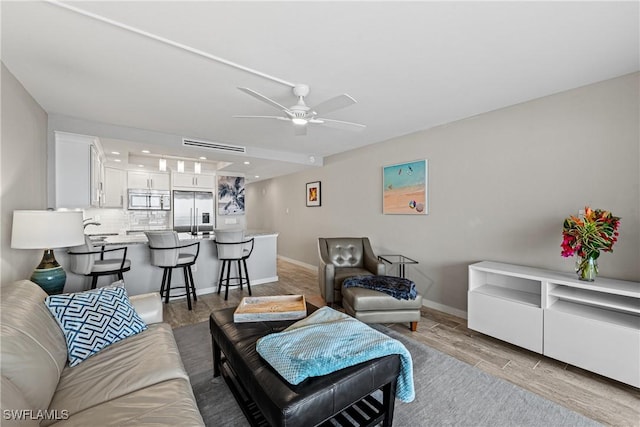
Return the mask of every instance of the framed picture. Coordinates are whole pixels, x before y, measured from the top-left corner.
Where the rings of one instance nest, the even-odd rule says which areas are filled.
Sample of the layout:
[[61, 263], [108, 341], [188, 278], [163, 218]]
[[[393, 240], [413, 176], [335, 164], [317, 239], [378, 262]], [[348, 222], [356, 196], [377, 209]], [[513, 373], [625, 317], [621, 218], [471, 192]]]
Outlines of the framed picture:
[[218, 176], [218, 215], [244, 215], [245, 211], [245, 178], [240, 176]]
[[426, 215], [428, 212], [428, 164], [427, 160], [416, 161], [386, 166], [383, 166], [383, 214], [393, 214]]
[[321, 206], [321, 184], [320, 180], [315, 182], [311, 182], [306, 184], [306, 207], [314, 207]]

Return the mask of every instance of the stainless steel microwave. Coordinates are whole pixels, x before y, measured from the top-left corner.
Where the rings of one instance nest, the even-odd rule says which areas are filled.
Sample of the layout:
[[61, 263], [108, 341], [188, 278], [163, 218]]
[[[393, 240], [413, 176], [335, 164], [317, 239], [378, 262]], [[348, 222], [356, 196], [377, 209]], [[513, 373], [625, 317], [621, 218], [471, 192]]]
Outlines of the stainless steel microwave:
[[128, 189], [128, 210], [171, 210], [170, 191], [158, 190], [136, 189]]

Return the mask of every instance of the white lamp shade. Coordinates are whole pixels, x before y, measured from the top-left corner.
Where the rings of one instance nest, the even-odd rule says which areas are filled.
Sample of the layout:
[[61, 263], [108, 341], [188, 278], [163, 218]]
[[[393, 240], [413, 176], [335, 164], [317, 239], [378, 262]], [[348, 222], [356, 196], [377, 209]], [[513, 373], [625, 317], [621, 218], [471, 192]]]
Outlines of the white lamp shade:
[[11, 248], [20, 249], [51, 249], [69, 247], [84, 244], [84, 238], [83, 215], [81, 211], [57, 211], [35, 210], [15, 210], [13, 216]]

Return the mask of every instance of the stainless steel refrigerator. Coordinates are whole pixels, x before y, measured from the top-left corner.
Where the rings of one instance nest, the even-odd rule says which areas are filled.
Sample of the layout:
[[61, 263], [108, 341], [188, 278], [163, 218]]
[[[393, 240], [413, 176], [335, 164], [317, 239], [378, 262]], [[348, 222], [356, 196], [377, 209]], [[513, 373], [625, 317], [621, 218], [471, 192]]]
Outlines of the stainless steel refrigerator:
[[215, 225], [215, 214], [213, 192], [187, 191], [179, 191], [173, 190], [173, 218], [174, 230], [178, 232], [189, 232], [193, 234], [204, 232], [213, 232]]

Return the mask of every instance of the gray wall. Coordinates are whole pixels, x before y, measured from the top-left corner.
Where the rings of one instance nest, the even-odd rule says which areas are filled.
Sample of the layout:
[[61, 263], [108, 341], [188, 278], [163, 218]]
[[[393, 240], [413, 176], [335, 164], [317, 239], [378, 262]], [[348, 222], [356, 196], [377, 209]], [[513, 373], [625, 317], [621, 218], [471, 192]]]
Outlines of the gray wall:
[[47, 199], [46, 184], [47, 162], [47, 114], [26, 91], [26, 90], [2, 63], [1, 68], [1, 145], [0, 156], [1, 196], [0, 200], [1, 230], [1, 283], [3, 284], [19, 279], [28, 278], [41, 259], [43, 252], [39, 250], [11, 250], [11, 230], [13, 209], [45, 209]]
[[[326, 158], [324, 167], [249, 185], [247, 191], [249, 210], [248, 227], [279, 230], [278, 252], [282, 256], [317, 266], [316, 240], [318, 236], [369, 236], [377, 253], [400, 253], [420, 261], [419, 265], [411, 268], [411, 274], [431, 306], [455, 313], [466, 312], [467, 265], [482, 260], [492, 260], [566, 271], [572, 271], [574, 261], [560, 256], [562, 219], [588, 205], [609, 210], [622, 218], [619, 240], [612, 253], [603, 253], [599, 260], [601, 276], [640, 281], [640, 192], [639, 73], [630, 75], [524, 103]], [[382, 215], [381, 166], [424, 158], [429, 159], [429, 216]], [[322, 181], [322, 207], [305, 207], [305, 182]]]

